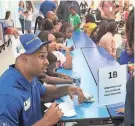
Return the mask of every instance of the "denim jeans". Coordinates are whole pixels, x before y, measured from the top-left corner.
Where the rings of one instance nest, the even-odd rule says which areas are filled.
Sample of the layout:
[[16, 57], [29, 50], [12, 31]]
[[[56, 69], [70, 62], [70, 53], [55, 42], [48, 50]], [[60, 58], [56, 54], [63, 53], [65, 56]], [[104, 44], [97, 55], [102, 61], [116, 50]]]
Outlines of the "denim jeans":
[[19, 18], [20, 23], [21, 25], [23, 35], [24, 33], [24, 19]]

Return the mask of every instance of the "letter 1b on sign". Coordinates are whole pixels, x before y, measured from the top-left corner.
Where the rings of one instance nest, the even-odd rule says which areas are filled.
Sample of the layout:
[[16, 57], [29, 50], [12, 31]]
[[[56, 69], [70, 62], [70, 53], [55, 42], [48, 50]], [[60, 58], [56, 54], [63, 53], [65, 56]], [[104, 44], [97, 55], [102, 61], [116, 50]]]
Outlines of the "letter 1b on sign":
[[113, 71], [115, 72], [109, 72], [109, 79], [113, 78], [117, 78], [117, 71]]

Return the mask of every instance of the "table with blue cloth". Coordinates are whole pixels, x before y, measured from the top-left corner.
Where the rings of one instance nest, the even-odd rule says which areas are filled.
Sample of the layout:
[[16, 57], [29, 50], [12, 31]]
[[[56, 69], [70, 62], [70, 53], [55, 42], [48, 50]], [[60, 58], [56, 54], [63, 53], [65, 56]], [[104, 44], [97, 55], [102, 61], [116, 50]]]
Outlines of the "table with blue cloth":
[[[97, 87], [94, 80], [92, 75], [87, 64], [83, 55], [81, 49], [76, 49], [72, 52], [73, 62], [73, 69], [71, 70], [66, 70], [62, 68], [57, 71], [68, 75], [72, 77], [73, 73], [73, 72], [77, 72], [81, 77], [81, 88], [83, 91], [93, 95], [95, 99], [95, 102], [91, 103], [82, 103], [82, 104], [75, 107], [75, 110], [77, 114], [77, 116], [71, 117], [62, 117], [61, 122], [71, 122], [75, 121], [79, 122], [79, 125], [85, 125], [85, 126], [89, 124], [103, 124], [101, 123], [107, 124], [109, 119], [110, 119], [110, 116], [107, 110], [107, 108], [99, 108], [98, 106], [98, 102]], [[74, 64], [78, 63], [77, 64], [77, 65]]]
[[[96, 47], [98, 48], [82, 48], [82, 51], [91, 71], [94, 79], [95, 79], [96, 84], [98, 85], [98, 69], [101, 68], [109, 66], [118, 66], [119, 64], [105, 49], [101, 47]], [[119, 105], [115, 104], [117, 105], [107, 106], [107, 108], [109, 113], [111, 118], [112, 118], [114, 123], [117, 124], [121, 123], [123, 121], [124, 115], [125, 114], [119, 113], [121, 114], [117, 114], [115, 110], [117, 110], [119, 108], [124, 108], [124, 104], [120, 105]]]
[[74, 31], [73, 36], [72, 38], [76, 48], [81, 48], [85, 47], [83, 48], [92, 47], [96, 47], [96, 44], [92, 41], [94, 40], [90, 39], [88, 35], [83, 32], [75, 32]]
[[[98, 69], [101, 68], [109, 66], [118, 66], [119, 64], [104, 48], [97, 46], [95, 46], [95, 44], [86, 34], [82, 32], [78, 33], [79, 32], [74, 32], [73, 37], [74, 45], [75, 43], [76, 47], [80, 47], [82, 52], [83, 52], [83, 54], [88, 65], [91, 72], [96, 83], [97, 85], [98, 83]], [[119, 109], [117, 108], [122, 108], [125, 106], [123, 105], [114, 105], [112, 106], [107, 106], [107, 108], [111, 118], [115, 121], [119, 123], [119, 122], [123, 121], [124, 117], [124, 114], [120, 113], [121, 114], [117, 114], [115, 110]]]
[[[94, 46], [95, 44], [86, 34], [82, 32], [78, 33], [79, 32], [74, 32], [73, 37], [74, 45], [75, 43], [76, 47], [80, 47], [82, 52], [83, 52], [83, 54], [88, 65], [91, 72], [96, 83], [97, 85], [98, 83], [98, 69], [101, 68], [109, 66], [118, 66], [119, 64], [104, 48], [97, 46], [96, 47]], [[124, 114], [120, 113], [122, 114], [117, 114], [115, 110], [118, 110], [116, 109], [121, 108], [125, 106], [123, 105], [116, 105], [118, 104], [111, 106], [107, 106], [107, 108], [111, 118], [114, 119], [119, 122], [119, 119], [121, 123], [121, 119], [123, 122]]]
[[[77, 114], [76, 116], [70, 117], [62, 117], [60, 121], [61, 122], [78, 122], [78, 126], [98, 125], [102, 125], [106, 124], [108, 125], [111, 123], [115, 123], [115, 125], [120, 124], [123, 120], [124, 115], [122, 114], [118, 114], [114, 111], [120, 107], [124, 107], [124, 105], [116, 105], [112, 106], [98, 107], [98, 86], [97, 88], [98, 80], [98, 69], [103, 67], [112, 66], [116, 66], [120, 64], [106, 51], [106, 50], [101, 47], [97, 47], [96, 45], [85, 33], [81, 32], [74, 32], [73, 35], [72, 39], [68, 39], [67, 46], [69, 47], [73, 45], [75, 46], [75, 50], [71, 52], [73, 63], [73, 69], [71, 70], [65, 70], [64, 68], [58, 69], [58, 73], [59, 72], [63, 73], [72, 77], [73, 73], [76, 72], [81, 76], [81, 89], [85, 92], [86, 92], [94, 96], [95, 100], [95, 102], [91, 103], [82, 103], [81, 105], [75, 106], [75, 110]], [[59, 100], [62, 101], [61, 97]]]

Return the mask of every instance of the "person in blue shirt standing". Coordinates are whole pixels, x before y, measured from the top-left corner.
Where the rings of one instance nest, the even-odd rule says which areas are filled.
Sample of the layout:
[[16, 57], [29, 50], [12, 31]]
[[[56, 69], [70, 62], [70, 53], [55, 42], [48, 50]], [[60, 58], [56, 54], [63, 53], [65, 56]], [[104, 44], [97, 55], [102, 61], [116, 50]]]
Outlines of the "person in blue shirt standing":
[[57, 7], [55, 3], [51, 0], [45, 0], [40, 6], [40, 11], [44, 16], [44, 17], [48, 16], [46, 15], [48, 11], [53, 11], [54, 13]]
[[24, 19], [25, 15], [24, 10], [25, 12], [24, 7], [24, 3], [25, 2], [21, 1], [19, 3], [18, 14], [19, 12], [19, 20], [22, 28], [22, 32], [24, 35]]
[[134, 63], [134, 53], [133, 49], [129, 47], [128, 43], [126, 43], [125, 48], [125, 49], [121, 54], [120, 59], [120, 63], [121, 65], [126, 64], [128, 64], [130, 61], [130, 63]]
[[38, 81], [37, 77], [45, 75], [48, 63], [47, 56], [48, 55], [46, 45], [50, 41], [44, 42], [42, 42], [38, 37], [33, 34], [25, 34], [21, 36], [20, 35], [20, 40], [15, 44], [14, 42], [14, 54], [16, 57], [15, 65], [10, 66], [8, 70], [6, 70], [0, 78], [0, 125], [15, 126], [50, 126], [54, 125], [59, 121], [63, 114], [55, 102], [54, 102], [42, 118], [41, 111], [41, 99], [47, 102], [54, 100], [60, 97], [68, 94], [68, 95], [72, 96], [76, 94], [79, 98], [80, 103], [84, 100], [84, 96], [81, 89], [78, 88], [74, 86], [66, 86], [58, 87], [45, 84], [43, 85]]

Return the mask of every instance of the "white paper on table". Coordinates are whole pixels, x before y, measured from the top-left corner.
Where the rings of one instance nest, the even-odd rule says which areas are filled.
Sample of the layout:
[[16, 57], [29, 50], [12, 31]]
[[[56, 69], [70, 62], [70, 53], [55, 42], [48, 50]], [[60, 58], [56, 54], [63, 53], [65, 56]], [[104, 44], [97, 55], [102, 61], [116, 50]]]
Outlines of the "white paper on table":
[[73, 102], [70, 96], [68, 95], [61, 97], [61, 100], [65, 102], [67, 101], [68, 102]]
[[70, 101], [66, 102], [63, 102], [59, 104], [59, 108], [61, 109], [64, 114], [63, 116], [70, 117], [77, 115], [74, 109], [74, 107], [73, 102], [68, 102]]
[[[68, 102], [70, 101], [66, 102], [68, 101], [64, 102], [63, 102], [58, 105], [60, 109], [61, 109], [64, 114], [63, 116], [67, 117], [71, 117], [77, 115], [74, 109], [73, 102]], [[49, 107], [53, 104], [51, 103], [46, 103], [44, 104], [47, 108], [51, 108]]]
[[[91, 103], [95, 102], [95, 100], [93, 96], [89, 93], [85, 92], [83, 92], [85, 98], [84, 101], [86, 103]], [[65, 101], [72, 102], [73, 102], [73, 101], [69, 95], [61, 97], [61, 100], [65, 102]]]
[[53, 103], [45, 103], [44, 105], [48, 108], [50, 108]]

